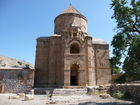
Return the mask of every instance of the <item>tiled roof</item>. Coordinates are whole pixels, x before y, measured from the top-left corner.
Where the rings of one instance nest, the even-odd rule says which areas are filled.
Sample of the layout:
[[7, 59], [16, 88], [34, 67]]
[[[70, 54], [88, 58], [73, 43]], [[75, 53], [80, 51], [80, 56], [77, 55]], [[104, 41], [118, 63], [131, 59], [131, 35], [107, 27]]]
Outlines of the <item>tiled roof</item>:
[[69, 5], [66, 10], [64, 10], [61, 14], [69, 13], [73, 13], [82, 15], [80, 12], [71, 5]]

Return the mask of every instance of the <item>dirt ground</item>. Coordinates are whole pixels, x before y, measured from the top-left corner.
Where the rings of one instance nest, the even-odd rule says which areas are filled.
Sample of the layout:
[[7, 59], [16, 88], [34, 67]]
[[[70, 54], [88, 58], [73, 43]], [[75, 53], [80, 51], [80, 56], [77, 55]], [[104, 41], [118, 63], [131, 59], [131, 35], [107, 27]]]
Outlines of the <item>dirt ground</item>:
[[24, 101], [24, 98], [14, 99], [10, 99], [8, 98], [10, 94], [0, 94], [0, 105], [140, 105], [140, 104], [135, 103], [131, 101], [129, 101], [119, 100], [111, 97], [106, 99], [103, 99], [96, 95], [92, 96], [88, 95], [78, 95], [62, 96], [53, 96], [51, 101], [46, 95], [36, 95], [34, 96], [34, 100], [26, 101]]

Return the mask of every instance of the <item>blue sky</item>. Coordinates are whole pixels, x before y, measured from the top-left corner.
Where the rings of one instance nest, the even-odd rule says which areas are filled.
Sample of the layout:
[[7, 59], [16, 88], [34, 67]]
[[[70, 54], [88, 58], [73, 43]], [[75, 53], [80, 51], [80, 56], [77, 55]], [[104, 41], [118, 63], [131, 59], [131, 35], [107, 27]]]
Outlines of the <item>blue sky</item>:
[[[3, 55], [23, 60], [30, 62], [34, 64], [35, 60], [36, 41], [36, 37], [37, 38], [41, 36], [49, 36], [53, 34], [54, 28], [54, 18], [65, 9], [67, 8], [70, 3], [69, 0], [0, 0], [0, 55]], [[116, 33], [112, 30], [115, 28], [115, 21], [111, 19], [113, 12], [110, 8], [110, 6], [111, 0], [71, 0], [73, 6], [78, 10], [85, 16], [87, 17], [88, 21], [88, 34], [96, 38], [100, 38], [106, 40], [110, 45], [113, 36]], [[110, 52], [112, 50], [111, 46], [110, 48]]]

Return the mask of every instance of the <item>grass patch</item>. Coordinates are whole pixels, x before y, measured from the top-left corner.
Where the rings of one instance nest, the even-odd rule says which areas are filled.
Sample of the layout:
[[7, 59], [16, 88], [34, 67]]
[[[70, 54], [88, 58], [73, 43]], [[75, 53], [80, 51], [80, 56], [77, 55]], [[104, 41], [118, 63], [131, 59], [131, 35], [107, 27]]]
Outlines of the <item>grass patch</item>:
[[132, 100], [133, 99], [132, 95], [128, 92], [127, 91], [125, 92], [117, 91], [119, 92], [115, 92], [111, 93], [111, 96], [115, 98], [126, 100]]
[[106, 91], [95, 90], [95, 93], [93, 94], [97, 95], [104, 94], [108, 94], [108, 92]]

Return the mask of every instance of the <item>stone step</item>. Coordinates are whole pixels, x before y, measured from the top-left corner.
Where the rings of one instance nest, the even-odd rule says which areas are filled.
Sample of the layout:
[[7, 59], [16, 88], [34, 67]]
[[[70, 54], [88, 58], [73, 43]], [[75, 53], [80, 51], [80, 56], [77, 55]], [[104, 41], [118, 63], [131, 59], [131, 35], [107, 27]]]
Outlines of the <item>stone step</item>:
[[46, 94], [60, 95], [75, 95], [73, 94], [78, 95], [87, 94], [88, 90], [87, 92], [87, 88], [78, 89], [74, 88], [75, 89], [63, 88], [35, 88], [35, 94], [44, 94], [48, 93]]
[[37, 94], [46, 94], [46, 92], [47, 88], [34, 88], [34, 93]]
[[86, 94], [87, 93], [87, 89], [54, 89], [53, 92], [53, 94], [62, 94], [66, 95], [79, 94]]
[[86, 87], [84, 86], [63, 86], [63, 88], [74, 89], [82, 89]]

